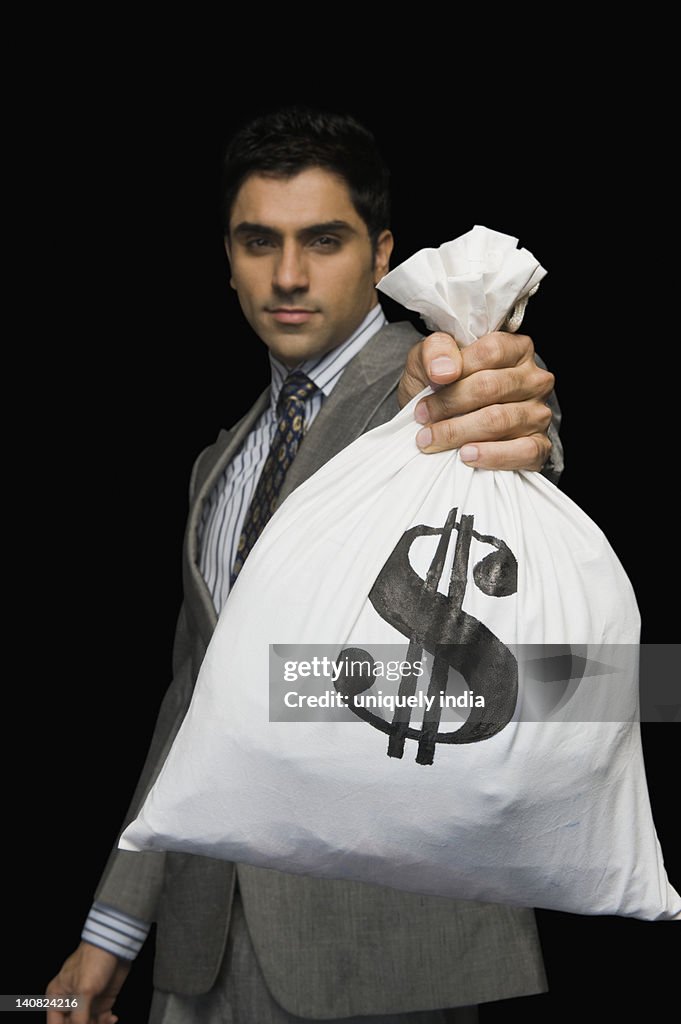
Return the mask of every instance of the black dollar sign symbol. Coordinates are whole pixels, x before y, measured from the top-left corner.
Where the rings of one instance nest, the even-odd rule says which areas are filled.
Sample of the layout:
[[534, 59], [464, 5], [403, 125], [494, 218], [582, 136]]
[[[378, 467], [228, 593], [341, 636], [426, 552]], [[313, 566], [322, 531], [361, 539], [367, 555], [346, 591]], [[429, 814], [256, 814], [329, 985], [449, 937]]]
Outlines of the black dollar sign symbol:
[[[406, 661], [413, 665], [426, 650], [435, 657], [427, 696], [435, 698], [430, 711], [425, 711], [421, 730], [410, 729], [411, 707], [395, 707], [388, 745], [388, 756], [403, 757], [406, 737], [418, 738], [417, 764], [433, 764], [436, 742], [469, 743], [490, 738], [506, 726], [513, 716], [518, 695], [518, 668], [514, 655], [483, 623], [463, 610], [472, 537], [492, 545], [496, 549], [474, 566], [473, 575], [476, 585], [489, 596], [504, 597], [517, 591], [517, 562], [510, 548], [500, 539], [480, 534], [473, 529], [474, 516], [462, 514], [460, 522], [456, 522], [458, 508], [452, 508], [443, 528], [418, 525], [403, 534], [377, 577], [369, 597], [378, 614], [410, 640]], [[484, 707], [472, 707], [465, 723], [456, 731], [438, 732], [442, 707], [450, 667], [460, 673], [474, 692], [484, 698]], [[436, 551], [425, 580], [412, 569], [408, 552], [417, 537], [441, 534]], [[440, 593], [438, 589], [452, 532], [457, 529], [457, 535], [448, 594]], [[399, 697], [415, 695], [417, 680], [411, 672], [400, 678]]]

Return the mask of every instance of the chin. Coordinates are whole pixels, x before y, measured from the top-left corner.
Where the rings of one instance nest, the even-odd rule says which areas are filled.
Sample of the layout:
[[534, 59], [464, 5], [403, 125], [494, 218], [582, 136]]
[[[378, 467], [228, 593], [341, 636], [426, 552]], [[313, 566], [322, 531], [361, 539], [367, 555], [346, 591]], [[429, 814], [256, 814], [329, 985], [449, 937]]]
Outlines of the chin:
[[300, 338], [298, 342], [293, 339], [289, 338], [283, 341], [281, 339], [273, 340], [268, 346], [275, 357], [284, 363], [299, 363], [305, 360], [319, 356], [329, 350], [333, 346], [320, 342], [315, 344], [309, 339]]

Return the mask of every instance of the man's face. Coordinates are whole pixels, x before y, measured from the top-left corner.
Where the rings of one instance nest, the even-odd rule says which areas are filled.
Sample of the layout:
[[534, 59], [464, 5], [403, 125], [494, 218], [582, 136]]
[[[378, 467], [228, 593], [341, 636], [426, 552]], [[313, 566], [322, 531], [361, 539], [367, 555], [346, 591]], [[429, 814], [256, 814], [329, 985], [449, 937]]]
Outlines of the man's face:
[[226, 247], [231, 267], [231, 285], [237, 292], [241, 308], [253, 329], [277, 358], [290, 366], [329, 351], [346, 340], [378, 301], [374, 285], [388, 272], [393, 237], [386, 229], [379, 238], [375, 258], [366, 225], [354, 207], [347, 186], [341, 178], [321, 168], [309, 168], [286, 180], [253, 174], [241, 185], [232, 209]]

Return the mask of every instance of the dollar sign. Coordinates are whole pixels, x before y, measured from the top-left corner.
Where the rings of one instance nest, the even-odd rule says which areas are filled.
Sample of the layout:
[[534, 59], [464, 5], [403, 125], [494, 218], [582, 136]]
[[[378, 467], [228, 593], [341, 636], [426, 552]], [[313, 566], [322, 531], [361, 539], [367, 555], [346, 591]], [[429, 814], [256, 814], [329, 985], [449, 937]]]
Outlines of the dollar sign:
[[[489, 596], [504, 597], [517, 591], [517, 562], [509, 547], [500, 539], [473, 530], [474, 516], [461, 514], [460, 523], [456, 521], [458, 509], [452, 508], [442, 528], [418, 525], [405, 532], [386, 561], [369, 594], [370, 601], [379, 615], [410, 640], [406, 660], [410, 665], [419, 660], [425, 650], [435, 657], [427, 696], [435, 698], [430, 709], [425, 711], [421, 730], [410, 729], [411, 707], [396, 707], [389, 731], [388, 756], [402, 758], [407, 737], [418, 738], [417, 764], [433, 764], [436, 742], [463, 744], [488, 739], [506, 726], [513, 716], [518, 694], [518, 667], [514, 655], [483, 623], [463, 610], [472, 537], [487, 543], [496, 549], [474, 566], [473, 575], [476, 585]], [[438, 732], [450, 667], [460, 673], [474, 693], [484, 698], [484, 707], [473, 707], [463, 725], [456, 731]], [[418, 537], [439, 535], [440, 539], [425, 580], [413, 570], [409, 560], [409, 549]], [[441, 593], [438, 588], [453, 530], [457, 535], [448, 593]], [[405, 673], [400, 680], [399, 697], [415, 695], [417, 680], [413, 674]]]

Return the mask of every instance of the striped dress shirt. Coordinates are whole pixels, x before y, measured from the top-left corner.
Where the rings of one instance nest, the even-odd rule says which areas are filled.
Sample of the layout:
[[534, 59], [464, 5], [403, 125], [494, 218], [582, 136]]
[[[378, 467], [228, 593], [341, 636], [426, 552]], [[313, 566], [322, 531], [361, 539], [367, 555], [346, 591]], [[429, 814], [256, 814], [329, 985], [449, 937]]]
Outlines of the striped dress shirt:
[[[228, 598], [230, 575], [243, 523], [259, 477], [267, 457], [277, 424], [276, 406], [283, 382], [290, 369], [270, 354], [271, 378], [270, 403], [246, 438], [241, 448], [226, 468], [205, 505], [199, 530], [199, 567], [212, 596], [218, 615]], [[346, 342], [324, 354], [303, 362], [295, 368], [303, 371], [319, 388], [306, 401], [305, 426], [307, 430], [334, 388], [348, 363], [387, 321], [379, 303], [372, 308], [359, 326]], [[139, 952], [150, 929], [150, 924], [96, 901], [92, 906], [81, 934], [83, 940], [106, 950], [123, 959], [133, 960]]]

